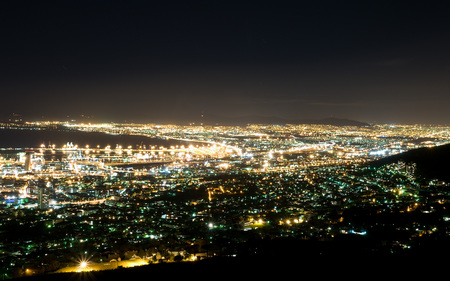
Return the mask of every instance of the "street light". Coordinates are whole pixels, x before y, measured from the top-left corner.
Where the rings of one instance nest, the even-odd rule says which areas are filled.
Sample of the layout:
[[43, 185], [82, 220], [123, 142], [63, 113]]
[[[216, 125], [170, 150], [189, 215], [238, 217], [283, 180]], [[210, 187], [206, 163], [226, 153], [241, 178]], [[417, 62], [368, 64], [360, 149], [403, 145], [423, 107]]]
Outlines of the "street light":
[[83, 269], [86, 268], [87, 264], [87, 262], [86, 261], [82, 261], [81, 263], [80, 261], [79, 267]]

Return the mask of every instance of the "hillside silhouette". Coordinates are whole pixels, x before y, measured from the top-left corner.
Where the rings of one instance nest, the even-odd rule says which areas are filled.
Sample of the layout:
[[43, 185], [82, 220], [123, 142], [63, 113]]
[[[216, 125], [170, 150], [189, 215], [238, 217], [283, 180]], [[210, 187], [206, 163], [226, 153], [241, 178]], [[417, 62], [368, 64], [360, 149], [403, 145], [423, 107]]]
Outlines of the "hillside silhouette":
[[236, 117], [225, 117], [211, 114], [205, 115], [207, 114], [201, 116], [188, 119], [187, 117], [186, 122], [194, 122], [196, 125], [201, 123], [205, 125], [245, 126], [248, 124], [259, 124], [274, 125], [297, 124], [322, 125], [345, 126], [356, 126], [360, 127], [365, 126], [371, 126], [367, 123], [349, 119], [332, 117], [319, 119], [290, 119], [274, 116], [268, 116], [252, 115]]
[[412, 150], [394, 155], [374, 161], [370, 165], [373, 167], [380, 167], [384, 165], [395, 163], [401, 160], [407, 163], [416, 163], [416, 176], [429, 180], [433, 179], [437, 179], [449, 182], [450, 180], [450, 174], [449, 170], [450, 166], [450, 144], [447, 144], [430, 148], [426, 147]]

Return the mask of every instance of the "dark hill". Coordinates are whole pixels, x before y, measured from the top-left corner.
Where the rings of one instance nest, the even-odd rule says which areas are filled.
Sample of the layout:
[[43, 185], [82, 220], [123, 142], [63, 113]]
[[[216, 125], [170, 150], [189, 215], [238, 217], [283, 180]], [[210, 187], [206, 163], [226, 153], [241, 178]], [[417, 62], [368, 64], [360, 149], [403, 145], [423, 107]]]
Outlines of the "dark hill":
[[[360, 126], [358, 127], [365, 126], [370, 126], [370, 124], [363, 122], [362, 122], [355, 120], [340, 118], [325, 118], [323, 119], [314, 120], [310, 120], [309, 119], [309, 124], [321, 124], [325, 125], [344, 126]], [[298, 121], [302, 121], [298, 119], [297, 124], [302, 124]], [[308, 120], [304, 120], [304, 121], [308, 121]]]
[[[369, 273], [373, 277], [385, 278], [386, 276], [407, 278], [424, 272], [436, 274], [446, 268], [442, 266], [446, 260], [441, 258], [437, 253], [441, 253], [441, 248], [438, 250], [396, 255], [366, 251], [365, 246], [371, 248], [370, 242], [357, 240], [352, 243], [339, 241], [335, 242], [327, 241], [306, 241], [293, 238], [279, 238], [272, 240], [256, 240], [246, 243], [242, 246], [252, 250], [239, 257], [216, 257], [194, 262], [150, 264], [145, 266], [94, 272], [80, 273], [60, 273], [18, 278], [13, 280], [28, 281], [85, 280], [151, 280], [163, 278], [169, 280], [198, 279], [208, 279], [218, 277], [225, 279], [256, 279], [266, 280], [268, 275], [282, 279], [290, 277], [295, 273], [300, 277], [313, 275], [321, 279], [337, 278], [352, 276], [362, 276]], [[431, 273], [427, 270], [430, 266], [434, 269]], [[253, 254], [256, 250], [259, 254]], [[414, 271], [410, 270], [414, 266]]]
[[416, 163], [416, 174], [426, 179], [437, 179], [450, 182], [450, 144], [447, 144], [431, 148], [422, 148], [411, 150], [406, 152], [391, 156], [372, 162], [369, 166], [376, 167], [380, 167], [384, 165], [395, 163], [402, 160], [407, 163]]
[[197, 124], [203, 123], [205, 125], [222, 125], [241, 126], [245, 126], [248, 124], [267, 124], [274, 125], [297, 124], [310, 124], [323, 125], [346, 126], [370, 126], [370, 124], [354, 120], [339, 118], [308, 119], [289, 119], [273, 116], [258, 116], [254, 115], [250, 116], [232, 117], [225, 117], [214, 115], [206, 115], [202, 119], [201, 117], [189, 119], [189, 122], [193, 122]]

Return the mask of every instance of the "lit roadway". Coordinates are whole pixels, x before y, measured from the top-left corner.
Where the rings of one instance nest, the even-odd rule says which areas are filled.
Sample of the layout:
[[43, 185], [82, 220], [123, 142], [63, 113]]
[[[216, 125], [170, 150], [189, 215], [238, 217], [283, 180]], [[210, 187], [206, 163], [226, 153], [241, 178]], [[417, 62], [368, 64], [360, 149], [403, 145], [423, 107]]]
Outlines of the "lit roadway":
[[92, 200], [76, 201], [66, 201], [54, 203], [51, 203], [50, 201], [49, 205], [59, 205], [76, 204], [80, 205], [87, 204], [100, 204], [104, 203], [105, 200], [108, 200], [106, 199], [96, 199]]
[[120, 266], [126, 268], [138, 266], [147, 265], [148, 261], [138, 258], [135, 259], [118, 261], [117, 260], [113, 260], [109, 262], [103, 263], [95, 263], [87, 261], [82, 261], [77, 265], [73, 266], [69, 266], [58, 270], [56, 273], [69, 272], [83, 272], [96, 271], [116, 269]]

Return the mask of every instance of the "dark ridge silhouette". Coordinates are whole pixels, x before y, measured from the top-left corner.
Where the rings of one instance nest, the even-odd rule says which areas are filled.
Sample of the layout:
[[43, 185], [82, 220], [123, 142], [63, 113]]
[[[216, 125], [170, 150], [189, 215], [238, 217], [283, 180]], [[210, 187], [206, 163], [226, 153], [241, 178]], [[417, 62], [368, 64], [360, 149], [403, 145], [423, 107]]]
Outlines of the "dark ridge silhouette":
[[185, 123], [191, 123], [209, 125], [222, 125], [241, 126], [245, 126], [249, 124], [286, 125], [284, 124], [308, 124], [323, 125], [346, 126], [370, 126], [370, 124], [354, 120], [333, 117], [320, 119], [289, 119], [273, 116], [258, 116], [254, 115], [250, 116], [232, 117], [225, 117], [214, 115], [203, 115], [203, 117], [194, 118], [190, 119], [186, 119]]
[[[434, 274], [444, 270], [445, 258], [442, 258], [440, 247], [448, 247], [448, 244], [439, 243], [432, 251], [428, 250], [405, 254], [393, 254], [370, 252], [370, 241], [361, 240], [343, 241], [305, 241], [293, 238], [278, 238], [276, 239], [258, 239], [243, 243], [241, 254], [235, 257], [218, 256], [195, 262], [182, 262], [151, 264], [139, 267], [80, 273], [54, 273], [18, 278], [13, 280], [33, 281], [74, 280], [150, 280], [159, 277], [165, 277], [169, 280], [183, 279], [193, 277], [213, 278], [219, 276], [223, 278], [233, 278], [240, 277], [239, 279], [267, 277], [267, 273], [280, 278], [290, 276], [294, 273], [298, 276], [311, 276], [331, 278], [350, 276], [361, 276], [370, 272], [371, 276], [383, 277], [392, 276], [412, 277], [414, 274], [428, 272], [428, 268], [432, 266]], [[410, 270], [413, 265], [415, 270]]]
[[437, 179], [449, 182], [450, 180], [450, 144], [447, 144], [430, 148], [426, 147], [412, 150], [394, 155], [374, 161], [369, 166], [376, 167], [380, 167], [384, 165], [395, 163], [402, 160], [406, 163], [416, 163], [416, 175], [428, 180]]

